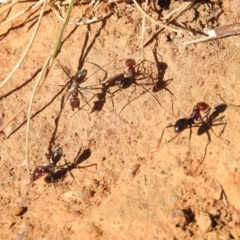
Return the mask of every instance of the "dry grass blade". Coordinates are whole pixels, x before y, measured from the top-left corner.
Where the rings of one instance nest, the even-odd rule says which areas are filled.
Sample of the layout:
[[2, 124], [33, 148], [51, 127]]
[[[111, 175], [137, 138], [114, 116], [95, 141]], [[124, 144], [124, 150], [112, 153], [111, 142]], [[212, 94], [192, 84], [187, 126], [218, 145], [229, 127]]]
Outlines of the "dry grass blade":
[[42, 9], [38, 19], [38, 21], [36, 25], [36, 27], [31, 38], [27, 47], [25, 51], [20, 59], [16, 65], [10, 73], [2, 82], [0, 85], [0, 88], [4, 86], [13, 75], [19, 67], [23, 61], [27, 54], [34, 40], [40, 24], [42, 19], [43, 14], [44, 14], [47, 3], [47, 0], [45, 0], [43, 3]]
[[[91, 1], [89, 5], [83, 14], [79, 16], [73, 17], [73, 20], [68, 22], [68, 24], [73, 25], [82, 26], [80, 25], [85, 25], [93, 23], [98, 22], [108, 17], [114, 13], [111, 12], [105, 13], [99, 16], [94, 16], [97, 13], [96, 12], [104, 3], [97, 1]], [[62, 10], [61, 6], [57, 5], [58, 9], [54, 8], [56, 7], [55, 5], [52, 7], [51, 8], [56, 17], [62, 21], [64, 21], [66, 13]], [[89, 20], [87, 17], [87, 16], [93, 16], [95, 17], [91, 17]], [[75, 23], [75, 19], [79, 19], [76, 21]]]
[[[9, 10], [10, 9], [16, 4], [20, 1], [18, 0], [16, 0], [14, 1], [5, 8], [0, 11], [0, 15], [4, 13], [4, 12]], [[5, 2], [4, 5], [7, 3], [9, 2]]]
[[[1, 23], [0, 22], [0, 26], [2, 26], [12, 21], [20, 16], [25, 13], [37, 7], [41, 7], [39, 6], [44, 2], [42, 1], [44, 0], [40, 1], [34, 4], [20, 12], [16, 14], [10, 18], [5, 21]], [[1, 12], [0, 14], [1, 16]]]
[[[142, 62], [144, 59], [144, 48], [143, 44], [144, 40], [144, 34], [146, 26], [146, 17], [144, 14], [142, 21], [141, 35], [142, 47]], [[145, 12], [148, 5], [148, 0], [146, 0], [145, 5]]]
[[[172, 21], [179, 17], [179, 15], [190, 7], [193, 3], [187, 3], [183, 6], [178, 8], [179, 9], [174, 10], [170, 13], [161, 19], [170, 19], [166, 21], [166, 24], [168, 24]], [[162, 27], [159, 29], [154, 33], [153, 34], [148, 40], [143, 43], [143, 46], [138, 47], [141, 48], [145, 46], [151, 41], [154, 36], [155, 36], [165, 28], [163, 27]], [[173, 16], [173, 14], [175, 14], [176, 12], [176, 15]], [[151, 27], [157, 26], [156, 25], [155, 23], [154, 26]]]
[[160, 26], [171, 31], [176, 32], [182, 33], [182, 31], [178, 29], [172, 28], [168, 26], [165, 24], [161, 23], [161, 22], [154, 19], [147, 14], [141, 7], [137, 2], [138, 1], [134, 0], [133, 1], [139, 11], [147, 18], [152, 22], [155, 24]]
[[[25, 158], [28, 175], [30, 178], [29, 161], [29, 137], [31, 118], [32, 108], [35, 95], [40, 82], [41, 82], [41, 86], [44, 82], [46, 77], [47, 72], [48, 73], [51, 66], [55, 57], [56, 57], [61, 41], [64, 32], [68, 24], [68, 23], [72, 9], [73, 6], [75, 1], [73, 0], [70, 3], [69, 7], [67, 12], [65, 21], [61, 29], [56, 43], [52, 52], [47, 59], [37, 80], [36, 81], [31, 97], [29, 105], [27, 120], [26, 135], [26, 153]], [[44, 9], [47, 3], [45, 0], [43, 8]], [[45, 12], [43, 11], [40, 13], [42, 14]], [[42, 77], [43, 75], [44, 79], [42, 81]]]

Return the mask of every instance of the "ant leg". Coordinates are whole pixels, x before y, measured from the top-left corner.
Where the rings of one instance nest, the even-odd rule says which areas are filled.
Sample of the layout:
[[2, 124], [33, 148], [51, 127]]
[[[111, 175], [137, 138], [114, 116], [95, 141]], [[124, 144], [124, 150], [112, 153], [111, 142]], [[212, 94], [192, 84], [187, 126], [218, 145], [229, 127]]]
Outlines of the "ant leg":
[[150, 93], [161, 107], [170, 114], [171, 114], [160, 102], [157, 98], [150, 90], [151, 89], [148, 89], [141, 85], [135, 83], [135, 84], [140, 86], [146, 91]]
[[90, 103], [89, 105], [89, 101], [90, 101], [96, 96], [94, 95], [96, 94], [92, 93], [94, 96], [88, 101], [86, 100], [83, 94], [79, 91], [79, 93], [82, 97], [86, 104], [91, 108]]
[[175, 95], [166, 87], [163, 88], [173, 96]]
[[224, 126], [219, 135], [217, 135], [213, 129], [211, 128], [213, 127], [210, 128], [212, 132], [213, 132], [216, 137], [221, 138], [221, 136], [223, 133], [227, 124], [228, 123], [217, 123], [219, 124], [215, 124], [211, 126], [217, 126], [224, 125]]
[[211, 137], [208, 131], [206, 132], [208, 137], [208, 142], [205, 148], [204, 153], [203, 159], [200, 165], [199, 166], [202, 164], [205, 159], [207, 152], [208, 145], [211, 143]]
[[161, 107], [170, 114], [171, 114], [159, 101], [156, 97], [150, 90], [151, 89], [148, 89], [141, 85], [137, 83], [134, 83], [137, 85], [143, 88], [145, 91], [144, 93], [132, 99], [125, 105], [124, 106], [119, 113], [120, 116], [120, 114], [128, 104], [132, 102], [134, 100], [138, 98], [147, 92], [149, 92], [154, 98]]
[[[158, 150], [161, 143], [162, 138], [166, 128], [164, 128], [162, 132], [161, 136], [158, 142], [157, 148]], [[166, 144], [164, 143], [162, 147]]]
[[112, 93], [108, 90], [106, 91], [109, 95], [110, 94], [112, 105], [114, 110], [114, 104], [113, 97], [115, 93], [121, 90], [120, 88], [116, 90]]
[[190, 141], [192, 134], [192, 126], [190, 126], [190, 128], [189, 141]]
[[97, 164], [89, 164], [91, 165], [81, 166], [77, 166], [74, 168], [82, 168], [91, 173], [95, 173], [96, 172], [92, 172], [84, 168], [95, 166], [96, 168], [97, 166]]
[[[134, 101], [136, 99], [140, 97], [142, 95], [137, 95], [139, 96], [135, 97], [126, 103], [122, 108], [118, 114], [119, 117], [121, 113], [124, 109], [125, 109], [127, 105]], [[143, 92], [142, 96], [144, 94]], [[145, 93], [146, 93], [146, 92], [145, 91]]]

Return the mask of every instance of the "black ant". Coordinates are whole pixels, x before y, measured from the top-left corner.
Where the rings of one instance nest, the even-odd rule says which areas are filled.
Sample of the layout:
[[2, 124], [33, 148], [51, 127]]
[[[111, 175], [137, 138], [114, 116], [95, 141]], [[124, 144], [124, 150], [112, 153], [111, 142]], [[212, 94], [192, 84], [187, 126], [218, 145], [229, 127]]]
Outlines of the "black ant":
[[[96, 164], [93, 164], [85, 166], [77, 166], [81, 163], [87, 159], [91, 156], [91, 152], [90, 149], [85, 149], [80, 155], [81, 149], [79, 151], [77, 156], [73, 163], [69, 163], [71, 164], [65, 162], [65, 165], [61, 166], [56, 166], [57, 163], [60, 159], [62, 155], [62, 149], [61, 147], [57, 147], [55, 151], [51, 154], [46, 154], [46, 155], [49, 160], [49, 165], [45, 166], [37, 166], [33, 172], [32, 177], [32, 182], [34, 182], [45, 174], [47, 174], [44, 180], [47, 183], [54, 183], [59, 181], [65, 177], [68, 171], [71, 175], [74, 179], [74, 177], [71, 173], [71, 169], [72, 170], [76, 168], [85, 168], [93, 166], [96, 166]], [[56, 169], [60, 169], [58, 170], [56, 172]]]
[[[179, 134], [187, 128], [189, 128], [190, 129], [189, 140], [191, 139], [193, 125], [195, 126], [199, 126], [199, 124], [196, 124], [195, 121], [199, 121], [203, 119], [204, 117], [201, 116], [200, 112], [206, 113], [210, 111], [210, 107], [207, 103], [203, 102], [198, 102], [193, 108], [192, 112], [188, 118], [180, 118], [179, 121], [178, 119], [174, 125], [169, 125], [165, 128], [174, 127], [174, 132], [178, 134], [173, 138], [168, 141], [169, 142], [170, 142], [176, 138]], [[164, 129], [160, 138], [159, 143], [160, 144], [165, 129]], [[197, 125], [194, 125], [195, 124]]]
[[81, 70], [77, 72], [74, 78], [72, 85], [70, 89], [71, 93], [70, 104], [72, 108], [73, 112], [75, 108], [78, 108], [80, 111], [80, 100], [78, 96], [79, 92], [82, 95], [80, 91], [79, 90], [80, 86], [79, 85], [83, 82], [87, 75], [87, 70], [85, 69], [81, 69]]
[[[189, 127], [191, 132], [191, 128], [194, 123], [195, 125], [195, 121], [199, 121], [202, 117], [200, 113], [201, 112], [205, 112], [206, 114], [206, 111], [210, 110], [210, 106], [207, 103], [203, 102], [198, 102], [194, 107], [192, 112], [191, 115], [187, 118], [182, 118], [178, 120], [177, 121], [174, 126], [174, 129], [175, 133], [180, 133], [184, 130]], [[167, 126], [167, 127], [171, 127], [172, 125], [171, 126]], [[192, 135], [190, 135], [189, 140], [191, 136]]]
[[54, 152], [51, 153], [53, 154], [46, 154], [47, 157], [49, 161], [49, 165], [45, 166], [37, 166], [33, 172], [32, 177], [32, 182], [36, 181], [38, 179], [44, 175], [45, 174], [47, 174], [48, 175], [44, 178], [45, 182], [48, 182], [47, 179], [49, 176], [51, 177], [55, 170], [57, 162], [59, 161], [62, 155], [62, 149], [61, 147], [57, 147]]
[[[81, 110], [83, 107], [80, 108], [80, 103], [79, 94], [80, 94], [86, 103], [85, 105], [89, 105], [89, 101], [86, 100], [83, 95], [81, 91], [82, 90], [89, 91], [86, 89], [100, 89], [98, 88], [93, 88], [90, 86], [86, 86], [82, 87], [79, 85], [85, 81], [86, 81], [86, 77], [88, 72], [86, 69], [81, 69], [76, 73], [74, 77], [69, 80], [73, 83], [69, 86], [68, 87], [68, 91], [70, 92], [71, 96], [70, 101], [70, 105], [73, 111], [76, 109]], [[68, 77], [69, 75], [69, 73], [65, 69], [60, 63], [59, 61], [58, 61], [63, 70]], [[95, 94], [92, 93], [94, 95], [90, 100], [92, 100], [95, 95]], [[62, 86], [67, 86], [65, 85], [59, 85]], [[90, 91], [89, 92], [91, 93]]]
[[[137, 80], [141, 80], [146, 78], [145, 77], [141, 79], [135, 79], [138, 74], [135, 68], [137, 64], [135, 60], [133, 59], [127, 59], [125, 63], [125, 64], [128, 68], [128, 75], [126, 78], [123, 73], [118, 74], [103, 82], [102, 83], [102, 93], [98, 94], [98, 96], [99, 100], [94, 103], [94, 108], [93, 106], [92, 112], [97, 110], [101, 110], [105, 102], [106, 93], [108, 93], [112, 95], [113, 96], [117, 91], [128, 88], [133, 84], [140, 86], [146, 91], [151, 93], [160, 106], [163, 107], [156, 97], [147, 89], [143, 86], [142, 85], [137, 83]], [[113, 86], [117, 86], [120, 88], [118, 89], [112, 93], [109, 90], [110, 87], [115, 87]], [[120, 114], [128, 104], [134, 100], [139, 97], [139, 96], [133, 99], [124, 106], [119, 113], [120, 116]], [[164, 109], [167, 111], [165, 108]]]

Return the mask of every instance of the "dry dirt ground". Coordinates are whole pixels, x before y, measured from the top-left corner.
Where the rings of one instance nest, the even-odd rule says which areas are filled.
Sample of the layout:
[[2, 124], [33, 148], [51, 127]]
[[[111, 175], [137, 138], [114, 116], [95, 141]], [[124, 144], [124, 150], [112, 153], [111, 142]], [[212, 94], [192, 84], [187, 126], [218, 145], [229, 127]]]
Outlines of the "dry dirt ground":
[[[57, 85], [65, 85], [80, 67], [88, 70], [88, 78], [81, 86], [96, 84], [118, 73], [126, 71], [125, 60], [132, 57], [139, 63], [143, 57], [140, 49], [142, 16], [132, 4], [119, 3], [118, 8], [121, 16], [112, 15], [105, 21], [78, 27], [69, 26], [66, 31], [60, 51], [43, 86], [35, 97], [30, 132], [30, 168], [31, 174], [36, 166], [48, 166], [48, 160], [45, 154], [59, 146], [63, 149], [63, 156], [57, 164], [57, 170], [63, 175], [56, 174], [52, 177], [60, 177], [59, 182], [46, 184], [43, 177], [30, 184], [25, 162], [26, 120], [27, 113], [26, 108], [5, 128], [1, 131], [0, 178], [0, 239], [119, 239], [240, 239], [240, 177], [239, 146], [240, 118], [239, 114], [240, 38], [235, 36], [187, 46], [182, 43], [201, 36], [192, 36], [186, 32], [177, 35], [167, 30], [162, 31], [144, 49], [144, 65], [139, 64], [140, 77], [146, 77], [137, 85], [133, 84], [130, 88], [118, 91], [113, 95], [106, 93], [106, 101], [101, 110], [91, 112], [97, 98], [92, 99], [87, 106], [81, 98], [82, 111], [72, 111], [64, 88]], [[61, 24], [52, 11], [47, 10], [35, 41], [24, 61], [10, 80], [0, 91], [1, 125], [5, 124], [29, 99], [36, 79], [44, 62], [56, 40]], [[38, 12], [29, 15], [25, 15], [0, 29], [0, 75], [3, 80], [20, 58], [32, 33]], [[225, 5], [200, 2], [177, 19], [190, 29], [201, 30], [203, 26], [216, 27], [236, 22], [234, 16]], [[180, 117], [188, 116], [196, 103], [204, 101], [210, 105], [212, 114], [216, 106], [224, 106], [218, 117], [224, 116], [223, 120], [214, 122], [212, 129], [198, 137], [198, 127], [193, 127], [190, 141], [188, 128], [168, 143], [176, 135], [172, 127], [164, 128], [176, 122], [180, 113]], [[153, 82], [168, 81], [167, 89], [152, 92]], [[101, 90], [81, 91], [86, 100]], [[184, 3], [172, 1], [170, 10], [163, 11], [163, 15]], [[26, 3], [15, 7], [8, 17], [29, 5]], [[156, 26], [146, 31], [145, 41], [156, 31]], [[74, 14], [83, 7], [74, 7]], [[119, 87], [112, 87], [109, 91], [114, 92]], [[153, 25], [147, 20], [147, 26]]]

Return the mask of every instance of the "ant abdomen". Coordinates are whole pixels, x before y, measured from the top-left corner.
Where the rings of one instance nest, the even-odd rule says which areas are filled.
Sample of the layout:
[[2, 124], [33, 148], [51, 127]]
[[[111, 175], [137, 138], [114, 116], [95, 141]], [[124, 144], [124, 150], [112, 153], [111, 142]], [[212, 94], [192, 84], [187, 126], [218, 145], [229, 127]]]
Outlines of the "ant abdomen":
[[184, 130], [190, 125], [192, 124], [191, 119], [186, 118], [182, 118], [180, 119], [175, 123], [174, 128], [175, 133], [180, 133]]
[[77, 97], [72, 97], [74, 98], [70, 98], [70, 104], [72, 108], [73, 111], [75, 108], [80, 108], [80, 99]]
[[125, 77], [125, 78], [119, 81], [116, 81], [116, 83], [119, 88], [124, 89], [129, 88], [132, 84], [133, 83], [133, 79], [130, 77]]
[[83, 83], [83, 81], [85, 78], [87, 74], [87, 70], [86, 69], [82, 69], [78, 71], [75, 76], [74, 79], [78, 84], [79, 85], [82, 81]]

